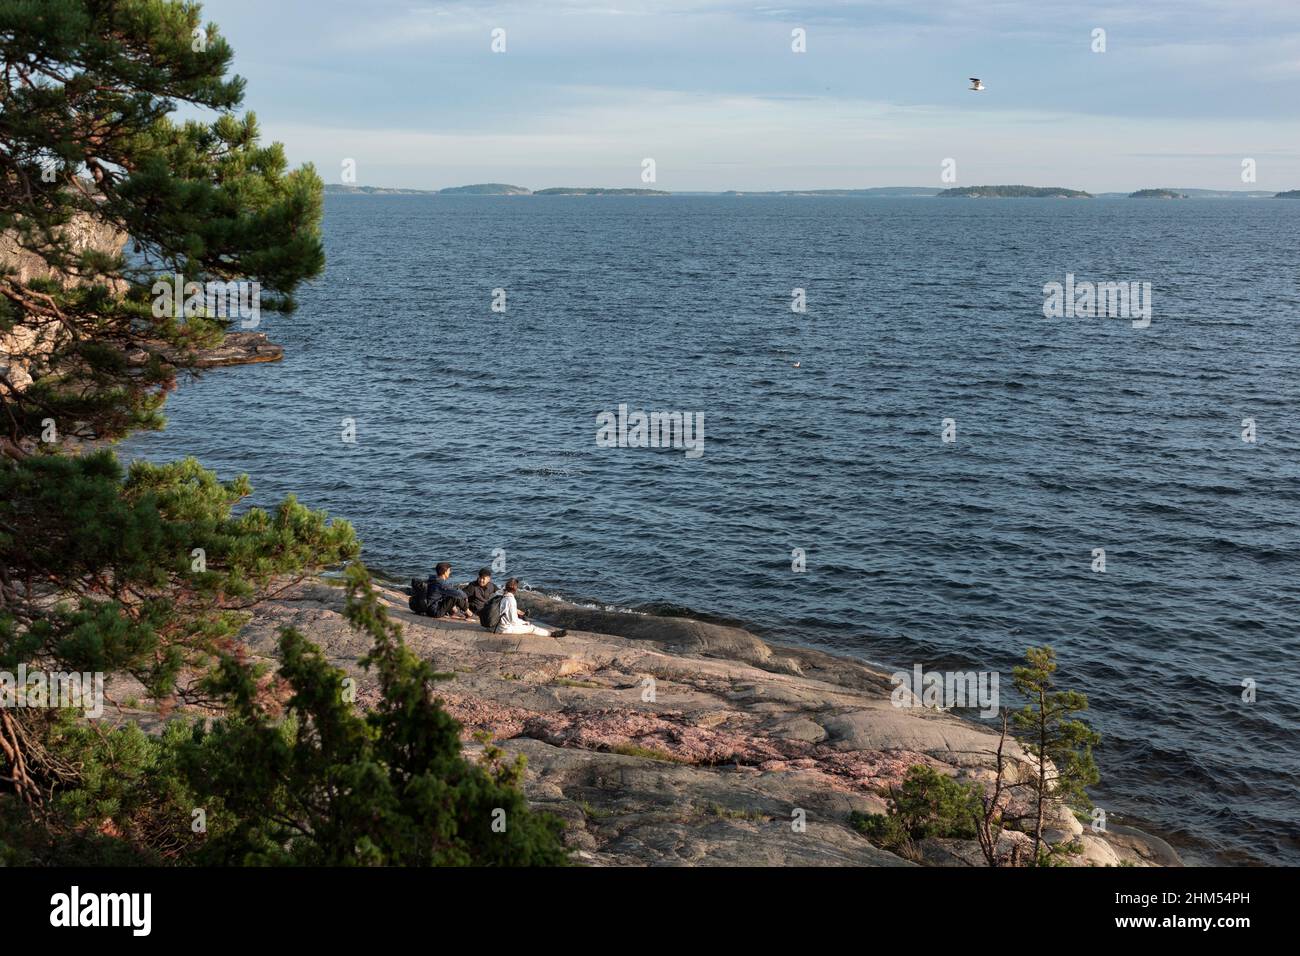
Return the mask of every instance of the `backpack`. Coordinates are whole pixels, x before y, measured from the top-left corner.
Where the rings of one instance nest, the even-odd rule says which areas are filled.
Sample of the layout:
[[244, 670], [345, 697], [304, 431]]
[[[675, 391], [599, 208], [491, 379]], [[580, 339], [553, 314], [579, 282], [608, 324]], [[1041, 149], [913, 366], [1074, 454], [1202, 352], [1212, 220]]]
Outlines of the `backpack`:
[[502, 616], [501, 606], [502, 594], [498, 593], [490, 598], [479, 612], [479, 619], [482, 626], [494, 632]]
[[411, 593], [408, 602], [409, 609], [418, 615], [428, 615], [430, 612], [427, 599], [427, 588], [426, 583], [417, 579], [411, 579]]

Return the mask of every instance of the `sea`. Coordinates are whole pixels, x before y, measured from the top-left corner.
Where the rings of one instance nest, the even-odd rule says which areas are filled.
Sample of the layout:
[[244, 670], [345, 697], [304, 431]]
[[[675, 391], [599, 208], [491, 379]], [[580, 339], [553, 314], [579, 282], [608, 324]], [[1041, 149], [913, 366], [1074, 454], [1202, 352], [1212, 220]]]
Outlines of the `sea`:
[[[261, 314], [258, 327], [286, 349], [282, 363], [213, 370], [183, 385], [167, 402], [168, 428], [122, 442], [120, 456], [164, 461], [191, 455], [226, 479], [246, 472], [257, 490], [249, 503], [269, 507], [288, 494], [354, 523], [374, 571], [401, 581], [450, 560], [458, 580], [485, 565], [570, 601], [735, 623], [774, 642], [817, 647], [889, 668], [999, 672], [1004, 703], [1015, 704], [1010, 675], [1029, 647], [1054, 647], [1059, 688], [1085, 692], [1102, 781], [1089, 791], [1109, 821], [1142, 827], [1167, 838], [1189, 863], [1300, 865], [1300, 202], [1263, 200], [977, 199], [738, 196], [545, 196], [329, 195], [324, 208], [325, 273], [301, 290], [296, 312]], [[1052, 286], [1122, 283], [1134, 294], [1127, 316], [1112, 286], [1107, 309], [1051, 309]], [[637, 414], [654, 417], [659, 447], [647, 447]]]

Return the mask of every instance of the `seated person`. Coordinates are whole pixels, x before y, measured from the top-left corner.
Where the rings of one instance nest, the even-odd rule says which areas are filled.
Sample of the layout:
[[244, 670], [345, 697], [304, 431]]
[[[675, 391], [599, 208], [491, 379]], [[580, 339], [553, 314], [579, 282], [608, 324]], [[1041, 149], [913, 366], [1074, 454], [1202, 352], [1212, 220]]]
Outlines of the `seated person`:
[[507, 581], [501, 600], [501, 616], [495, 633], [510, 634], [531, 634], [540, 636], [563, 637], [568, 632], [564, 629], [552, 630], [529, 623], [518, 608], [516, 597], [518, 589], [518, 579], [512, 578]]
[[461, 586], [467, 597], [469, 610], [477, 615], [497, 591], [497, 587], [491, 583], [491, 571], [485, 568], [479, 570], [476, 580]]
[[449, 584], [452, 567], [448, 562], [440, 562], [436, 566], [434, 575], [427, 579], [427, 604], [433, 617], [450, 617], [458, 619], [471, 620], [477, 619], [469, 611], [467, 594]]

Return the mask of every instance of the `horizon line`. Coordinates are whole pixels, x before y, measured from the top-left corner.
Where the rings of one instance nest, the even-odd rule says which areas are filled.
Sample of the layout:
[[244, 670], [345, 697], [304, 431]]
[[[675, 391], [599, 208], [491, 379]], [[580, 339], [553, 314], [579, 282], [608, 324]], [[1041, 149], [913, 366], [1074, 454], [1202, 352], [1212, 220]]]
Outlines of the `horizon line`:
[[643, 191], [670, 194], [722, 195], [729, 193], [759, 194], [857, 192], [892, 190], [907, 190], [943, 192], [955, 189], [998, 188], [1058, 189], [1087, 193], [1092, 196], [1109, 195], [1126, 195], [1146, 190], [1164, 190], [1172, 192], [1192, 192], [1276, 194], [1299, 191], [1300, 187], [1278, 189], [1255, 186], [1235, 188], [1196, 186], [1141, 186], [1130, 189], [1093, 190], [1055, 185], [1034, 185], [1026, 183], [981, 183], [970, 185], [955, 184], [936, 186], [913, 184], [899, 185], [755, 188], [695, 189], [670, 189], [654, 184], [635, 186], [567, 185], [532, 187], [501, 181], [482, 181], [438, 187], [426, 187], [349, 183], [324, 183], [325, 187], [337, 190], [385, 190], [434, 194], [446, 191], [491, 185], [520, 189], [535, 194], [548, 190], [565, 190]]

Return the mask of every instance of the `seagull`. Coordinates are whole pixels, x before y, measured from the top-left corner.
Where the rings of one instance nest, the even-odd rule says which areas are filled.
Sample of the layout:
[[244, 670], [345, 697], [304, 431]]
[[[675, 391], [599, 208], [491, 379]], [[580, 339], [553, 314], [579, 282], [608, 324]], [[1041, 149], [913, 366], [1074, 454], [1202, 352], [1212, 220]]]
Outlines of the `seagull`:
[[793, 363], [793, 367], [795, 368], [799, 368], [801, 366], [801, 362], [797, 361]]
[[971, 77], [971, 86], [968, 88], [972, 91], [984, 91], [986, 88], [979, 78]]

